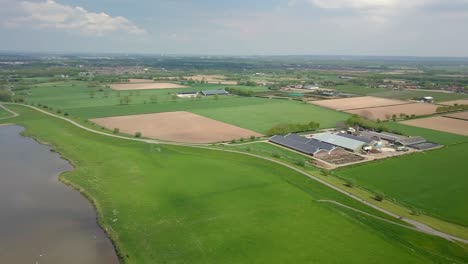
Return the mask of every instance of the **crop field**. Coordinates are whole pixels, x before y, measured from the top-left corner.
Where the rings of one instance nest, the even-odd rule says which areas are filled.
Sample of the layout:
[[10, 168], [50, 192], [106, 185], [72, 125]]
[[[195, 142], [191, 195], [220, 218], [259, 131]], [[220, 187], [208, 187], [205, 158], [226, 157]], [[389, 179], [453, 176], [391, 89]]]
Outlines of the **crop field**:
[[434, 130], [425, 128], [412, 126], [396, 122], [389, 122], [384, 125], [392, 130], [396, 130], [409, 136], [421, 136], [429, 141], [437, 143], [445, 146], [468, 142], [468, 137], [460, 135], [449, 133]]
[[438, 104], [445, 105], [468, 105], [468, 99], [464, 100], [457, 100], [449, 101], [441, 102]]
[[262, 133], [266, 133], [266, 131], [275, 125], [281, 123], [308, 123], [312, 121], [320, 123], [320, 128], [327, 128], [334, 127], [338, 121], [346, 120], [349, 116], [345, 113], [338, 112], [317, 106], [294, 101], [269, 99], [263, 99], [255, 98], [255, 100], [261, 100], [257, 103], [248, 105], [232, 106], [224, 105], [218, 108], [204, 108], [196, 109], [191, 112], [217, 120]]
[[[208, 89], [214, 89], [219, 88], [219, 85], [206, 84], [200, 85], [193, 85], [192, 87], [175, 89], [138, 90], [134, 91], [117, 91], [109, 88], [99, 87], [89, 87], [87, 82], [81, 82], [76, 81], [72, 82], [61, 82], [47, 83], [36, 85], [30, 90], [30, 94], [26, 99], [33, 103], [39, 103], [47, 105], [57, 109], [65, 110], [69, 108], [77, 108], [101, 106], [116, 106], [120, 105], [120, 99], [126, 96], [130, 98], [130, 104], [148, 104], [152, 102], [158, 103], [171, 102], [173, 101], [172, 95], [181, 92], [193, 92]], [[235, 88], [247, 88], [242, 85]], [[178, 99], [179, 102], [190, 99]], [[209, 99], [203, 98], [199, 100]]]
[[438, 117], [433, 117], [418, 119], [403, 121], [403, 124], [426, 128], [451, 133], [468, 136], [468, 120], [464, 120], [446, 117], [440, 116], [436, 116]]
[[463, 120], [468, 121], [468, 111], [464, 112], [461, 112], [452, 114], [444, 115], [444, 117], [454, 118], [455, 119], [459, 119]]
[[19, 106], [12, 109], [22, 114], [15, 121], [26, 127], [26, 134], [48, 143], [75, 165], [75, 170], [65, 173], [61, 178], [79, 189], [95, 202], [101, 224], [109, 233], [119, 251], [123, 263], [344, 263], [402, 263], [461, 263], [467, 261], [467, 247], [396, 226], [338, 206], [316, 201], [320, 199], [328, 199], [337, 201], [372, 214], [379, 213], [298, 173], [277, 164], [245, 155], [204, 149], [176, 146], [152, 145], [93, 134], [63, 121]]
[[434, 114], [438, 106], [437, 105], [421, 103], [415, 103], [411, 104], [399, 105], [370, 108], [351, 110], [345, 112], [352, 114], [356, 114], [367, 118], [376, 120], [377, 119], [386, 120], [390, 119], [393, 115], [400, 116], [400, 114], [413, 115], [413, 114], [417, 116]]
[[448, 93], [436, 92], [426, 91], [404, 90], [401, 91], [397, 90], [387, 90], [389, 91], [368, 94], [373, 96], [389, 98], [393, 99], [406, 100], [415, 99], [419, 99], [426, 96], [430, 96], [434, 98], [436, 102], [463, 99], [468, 99], [468, 95], [466, 95], [455, 93]]
[[[189, 88], [133, 91], [116, 91], [109, 89], [105, 89], [101, 92], [96, 92], [97, 87], [89, 87], [83, 82], [78, 82], [73, 86], [68, 83], [52, 83], [40, 85], [36, 88], [31, 88], [31, 94], [27, 100], [33, 103], [40, 103], [81, 118], [88, 119], [118, 116], [168, 112], [181, 111], [190, 112], [223, 122], [258, 132], [263, 134], [273, 126], [279, 123], [307, 123], [312, 121], [319, 122], [322, 127], [334, 127], [337, 121], [345, 120], [350, 115], [320, 107], [295, 101], [248, 97], [240, 97], [236, 96], [204, 97], [199, 99], [179, 98], [174, 101], [173, 94], [178, 92], [199, 91], [205, 89], [214, 89], [220, 85], [209, 84], [195, 85]], [[129, 105], [119, 104], [119, 100], [126, 96], [130, 98]], [[262, 87], [256, 87], [234, 86], [241, 89], [265, 89]], [[151, 101], [152, 95], [156, 100]]]
[[380, 190], [388, 196], [413, 207], [455, 223], [468, 226], [468, 212], [466, 208], [466, 201], [468, 190], [468, 183], [466, 158], [468, 154], [468, 143], [464, 143], [426, 152], [418, 153], [375, 162], [339, 170], [337, 174], [346, 178], [352, 178], [360, 185], [372, 190]]
[[185, 86], [173, 83], [168, 83], [150, 82], [146, 83], [140, 82], [129, 82], [131, 83], [127, 83], [111, 84], [110, 87], [114, 90], [145, 90], [158, 89], [162, 89], [187, 88], [187, 86]]
[[191, 113], [187, 112], [168, 112], [164, 113], [137, 115], [133, 115], [93, 119], [91, 121], [107, 128], [111, 130], [118, 127], [121, 132], [133, 135], [138, 132], [142, 133], [143, 137], [163, 140], [167, 141], [191, 143], [209, 143], [227, 141], [234, 139], [247, 138], [253, 136], [257, 137], [263, 135], [258, 133], [214, 120]]
[[367, 96], [361, 97], [348, 98], [325, 100], [313, 101], [310, 103], [317, 105], [341, 111], [348, 110], [377, 107], [398, 105], [409, 104], [409, 102], [405, 101], [382, 98], [376, 97]]

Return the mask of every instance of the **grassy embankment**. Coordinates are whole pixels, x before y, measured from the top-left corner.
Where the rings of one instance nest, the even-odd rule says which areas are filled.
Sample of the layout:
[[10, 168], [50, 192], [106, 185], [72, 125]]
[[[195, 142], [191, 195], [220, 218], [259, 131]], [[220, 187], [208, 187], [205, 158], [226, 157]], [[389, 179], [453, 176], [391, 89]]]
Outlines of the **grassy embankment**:
[[49, 143], [76, 166], [75, 170], [62, 175], [61, 179], [80, 189], [95, 201], [101, 223], [113, 238], [125, 263], [189, 262], [194, 263], [274, 263], [295, 262], [348, 263], [442, 263], [466, 262], [468, 254], [467, 247], [389, 224], [340, 207], [315, 202], [319, 199], [331, 199], [374, 214], [373, 210], [280, 165], [243, 155], [202, 149], [174, 146], [154, 145], [111, 138], [90, 133], [62, 121], [20, 106], [10, 106], [22, 116], [10, 120], [26, 127], [25, 134]]

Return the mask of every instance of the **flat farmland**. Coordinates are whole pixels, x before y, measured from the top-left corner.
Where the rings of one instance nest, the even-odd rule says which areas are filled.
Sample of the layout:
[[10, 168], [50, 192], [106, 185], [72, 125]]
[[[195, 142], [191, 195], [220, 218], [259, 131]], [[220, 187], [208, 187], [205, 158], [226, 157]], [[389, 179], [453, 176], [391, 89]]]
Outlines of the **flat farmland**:
[[464, 100], [457, 100], [449, 101], [441, 102], [438, 104], [445, 105], [468, 105], [468, 99]]
[[455, 119], [459, 119], [463, 120], [468, 121], [468, 111], [464, 112], [461, 112], [452, 114], [444, 115], [444, 117], [454, 118]]
[[168, 112], [164, 113], [137, 115], [133, 115], [93, 119], [90, 121], [110, 129], [119, 128], [121, 132], [134, 135], [137, 132], [141, 132], [144, 137], [168, 141], [190, 143], [209, 143], [227, 141], [234, 139], [247, 138], [251, 136], [259, 137], [263, 135], [258, 133], [221, 122], [187, 112]]
[[311, 101], [312, 104], [337, 110], [341, 111], [348, 110], [356, 109], [378, 107], [384, 106], [401, 105], [410, 103], [405, 101], [389, 99], [369, 96], [359, 97], [336, 99], [327, 100]]
[[345, 178], [352, 178], [360, 185], [372, 190], [380, 190], [387, 196], [395, 199], [412, 207], [418, 208], [431, 214], [466, 226], [468, 225], [468, 212], [466, 208], [468, 188], [468, 178], [466, 174], [468, 167], [466, 160], [468, 153], [468, 143], [463, 143], [425, 152], [402, 156], [348, 168], [337, 171], [338, 175]]
[[380, 107], [351, 110], [345, 112], [352, 114], [356, 114], [368, 118], [376, 120], [377, 119], [385, 120], [389, 119], [394, 115], [398, 116], [401, 114], [421, 116], [422, 115], [428, 115], [436, 113], [437, 105], [421, 103], [413, 103], [411, 104], [397, 105]]
[[[419, 127], [436, 130], [446, 132], [467, 136], [468, 136], [468, 120], [464, 120], [447, 117], [439, 116], [437, 117], [433, 117], [418, 119], [404, 121], [401, 123], [408, 125]], [[460, 113], [463, 117], [467, 118], [467, 113]]]
[[110, 87], [114, 90], [141, 90], [162, 89], [172, 89], [187, 88], [187, 86], [185, 86], [173, 83], [166, 83], [150, 82], [146, 83], [140, 82], [129, 82], [131, 83], [127, 83], [111, 84]]
[[403, 228], [348, 209], [316, 201], [323, 199], [333, 200], [374, 215], [382, 216], [379, 212], [298, 173], [283, 166], [250, 156], [198, 148], [147, 144], [94, 134], [74, 126], [64, 121], [21, 106], [11, 106], [20, 116], [14, 120], [26, 127], [25, 135], [50, 144], [58, 152], [76, 165], [75, 169], [61, 175], [61, 179], [79, 189], [96, 204], [100, 224], [107, 230], [120, 254], [122, 263], [328, 263], [399, 263], [465, 263], [467, 259], [467, 248], [458, 244]]
[[236, 106], [226, 106], [215, 108], [203, 108], [192, 110], [191, 112], [241, 127], [250, 129], [262, 133], [266, 133], [272, 126], [282, 123], [308, 123], [312, 121], [320, 123], [320, 128], [328, 128], [335, 127], [337, 122], [346, 120], [350, 115], [310, 104], [305, 104], [300, 102], [292, 101], [269, 99], [251, 98], [258, 102], [255, 104]]

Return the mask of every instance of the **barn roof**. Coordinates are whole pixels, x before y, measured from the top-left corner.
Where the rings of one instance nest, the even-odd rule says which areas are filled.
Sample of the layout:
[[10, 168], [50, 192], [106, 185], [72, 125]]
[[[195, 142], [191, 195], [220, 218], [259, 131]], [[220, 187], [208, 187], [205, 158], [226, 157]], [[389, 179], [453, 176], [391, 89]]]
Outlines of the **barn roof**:
[[202, 91], [201, 93], [206, 96], [209, 95], [226, 95], [230, 93], [222, 89], [218, 89], [220, 90], [210, 90]]
[[320, 133], [322, 134], [317, 134], [313, 136], [314, 139], [330, 144], [351, 150], [358, 150], [363, 147], [366, 143], [357, 140], [344, 137], [335, 134], [329, 133]]

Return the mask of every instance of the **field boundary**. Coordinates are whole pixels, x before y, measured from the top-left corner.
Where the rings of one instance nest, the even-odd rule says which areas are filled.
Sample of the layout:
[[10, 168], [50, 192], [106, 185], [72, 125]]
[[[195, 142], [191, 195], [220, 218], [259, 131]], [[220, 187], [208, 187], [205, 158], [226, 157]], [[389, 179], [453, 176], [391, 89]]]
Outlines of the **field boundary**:
[[[206, 146], [201, 146], [179, 143], [170, 143], [167, 145], [176, 145], [206, 149], [240, 154], [249, 156], [272, 162], [278, 164], [295, 171], [307, 177], [332, 189], [376, 210], [407, 223], [413, 226], [418, 232], [439, 237], [452, 242], [460, 242], [468, 244], [468, 240], [436, 230], [423, 223], [411, 219], [405, 218], [386, 209], [380, 207], [361, 198], [338, 187], [291, 165], [269, 158], [254, 154], [233, 150], [218, 149]], [[110, 137], [142, 142], [152, 144], [165, 144], [167, 143], [162, 143], [156, 140], [152, 140], [126, 137], [117, 135], [109, 134], [86, 127], [68, 118], [56, 115], [36, 107], [28, 105], [16, 103], [6, 103], [9, 104], [27, 107], [45, 114], [65, 121], [77, 127], [88, 131], [92, 133], [98, 134]]]

